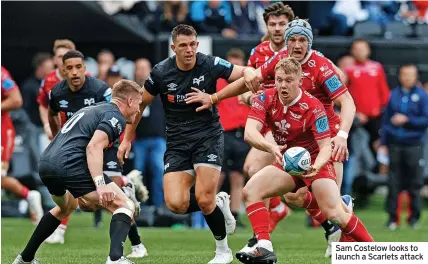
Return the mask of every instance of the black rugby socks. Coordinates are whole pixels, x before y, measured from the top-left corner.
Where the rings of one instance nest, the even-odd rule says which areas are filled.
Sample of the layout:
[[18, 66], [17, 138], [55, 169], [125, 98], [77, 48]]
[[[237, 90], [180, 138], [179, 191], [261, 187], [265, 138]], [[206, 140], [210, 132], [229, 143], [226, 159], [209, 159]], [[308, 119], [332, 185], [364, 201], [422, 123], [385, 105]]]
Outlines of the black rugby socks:
[[226, 230], [224, 217], [223, 213], [217, 204], [216, 207], [212, 213], [208, 215], [204, 215], [206, 221], [216, 240], [223, 240], [226, 236]]
[[127, 235], [129, 232], [131, 224], [131, 217], [124, 213], [116, 213], [118, 214], [113, 214], [110, 225], [110, 250], [109, 257], [110, 255], [110, 260], [115, 261], [119, 259], [123, 256], [123, 246], [125, 242]]

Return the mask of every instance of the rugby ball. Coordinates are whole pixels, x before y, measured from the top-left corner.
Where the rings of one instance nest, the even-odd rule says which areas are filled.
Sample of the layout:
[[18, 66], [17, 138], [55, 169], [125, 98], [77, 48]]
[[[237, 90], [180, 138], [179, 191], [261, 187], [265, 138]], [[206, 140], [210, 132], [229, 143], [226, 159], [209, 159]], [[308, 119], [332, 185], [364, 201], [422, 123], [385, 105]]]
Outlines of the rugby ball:
[[311, 164], [311, 158], [310, 154], [305, 148], [301, 147], [292, 147], [288, 149], [287, 149], [283, 155], [283, 167], [286, 172], [293, 176], [300, 176], [304, 174], [309, 168]]

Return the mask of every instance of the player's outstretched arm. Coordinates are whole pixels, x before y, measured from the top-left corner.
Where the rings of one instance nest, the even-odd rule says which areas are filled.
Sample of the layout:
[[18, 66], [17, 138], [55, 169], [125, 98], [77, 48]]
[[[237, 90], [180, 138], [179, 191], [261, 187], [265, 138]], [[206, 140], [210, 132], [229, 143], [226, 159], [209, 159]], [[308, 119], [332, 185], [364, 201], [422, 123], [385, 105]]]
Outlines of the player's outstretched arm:
[[59, 118], [58, 112], [57, 112], [53, 110], [49, 107], [48, 110], [48, 121], [51, 131], [51, 139], [57, 135], [60, 129], [61, 125], [60, 116]]
[[316, 159], [313, 165], [311, 165], [304, 177], [311, 177], [315, 176], [324, 165], [330, 160], [332, 151], [331, 148], [331, 139], [332, 138], [328, 137], [317, 141], [318, 147], [319, 145], [319, 150], [320, 150]]
[[222, 100], [242, 94], [248, 91], [245, 85], [243, 78], [241, 78], [233, 82], [228, 85], [220, 91], [211, 95], [203, 92], [196, 88], [192, 88], [193, 92], [188, 93], [185, 100], [187, 104], [195, 103], [199, 103], [202, 105], [195, 110], [198, 112], [210, 108], [213, 104], [217, 103]]
[[18, 109], [22, 106], [23, 102], [23, 100], [20, 92], [19, 89], [13, 89], [8, 93], [1, 103], [1, 109], [2, 113], [4, 110], [5, 112], [13, 110]]
[[257, 120], [252, 118], [248, 118], [246, 123], [244, 136], [244, 140], [253, 147], [266, 152], [274, 154], [277, 162], [282, 165], [282, 151], [286, 149], [286, 146], [281, 146], [275, 145], [266, 140], [260, 132], [263, 128], [263, 124]]
[[352, 97], [348, 91], [347, 91], [341, 95], [334, 100], [334, 104], [341, 106], [340, 114], [340, 118], [341, 122], [340, 125], [340, 129], [338, 133], [332, 140], [334, 147], [333, 151], [332, 156], [334, 160], [339, 161], [341, 156], [348, 159], [349, 153], [347, 149], [347, 140], [349, 132], [352, 126], [356, 111], [356, 108]]
[[127, 124], [125, 129], [124, 136], [123, 140], [119, 147], [118, 151], [117, 156], [119, 160], [123, 165], [124, 161], [124, 157], [127, 158], [131, 149], [131, 142], [135, 135], [136, 128], [138, 125], [142, 117], [142, 114], [147, 106], [151, 104], [155, 98], [155, 96], [154, 96], [148, 92], [147, 91], [143, 85], [143, 97], [142, 102], [140, 106], [140, 114], [137, 115], [133, 124]]

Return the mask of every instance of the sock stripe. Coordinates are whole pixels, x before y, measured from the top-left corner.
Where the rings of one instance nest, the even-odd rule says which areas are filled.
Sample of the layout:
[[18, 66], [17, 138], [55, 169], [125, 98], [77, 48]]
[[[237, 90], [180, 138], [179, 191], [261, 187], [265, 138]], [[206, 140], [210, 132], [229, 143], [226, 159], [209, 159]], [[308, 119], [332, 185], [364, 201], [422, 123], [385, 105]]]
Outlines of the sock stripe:
[[252, 211], [248, 213], [248, 217], [249, 216], [258, 211], [263, 210], [267, 211], [267, 208], [265, 207], [261, 208], [259, 208]]
[[358, 224], [359, 219], [357, 218], [354, 226], [350, 232], [344, 232], [349, 235], [350, 234], [355, 230]]

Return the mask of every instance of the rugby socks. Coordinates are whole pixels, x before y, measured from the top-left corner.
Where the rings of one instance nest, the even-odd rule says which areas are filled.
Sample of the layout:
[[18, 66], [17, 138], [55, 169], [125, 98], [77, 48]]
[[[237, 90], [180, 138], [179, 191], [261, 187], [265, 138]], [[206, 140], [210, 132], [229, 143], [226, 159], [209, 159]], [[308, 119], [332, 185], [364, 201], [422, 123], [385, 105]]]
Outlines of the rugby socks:
[[133, 222], [130, 227], [128, 234], [128, 236], [132, 246], [134, 246], [138, 245], [142, 243], [141, 241], [140, 234], [139, 234], [137, 226], [135, 222]]
[[99, 226], [102, 221], [102, 213], [101, 209], [96, 209], [96, 211], [94, 213], [94, 226], [97, 227]]
[[255, 235], [258, 241], [259, 240], [270, 240], [269, 229], [269, 213], [263, 201], [249, 205], [246, 209], [246, 211], [251, 224]]
[[31, 262], [34, 258], [37, 250], [42, 243], [57, 229], [61, 222], [61, 221], [56, 218], [48, 211], [41, 219], [24, 250], [21, 254], [23, 261], [27, 262]]
[[19, 196], [23, 198], [23, 199], [27, 199], [29, 191], [29, 190], [26, 186], [22, 185], [22, 187], [20, 191]]
[[223, 213], [217, 204], [213, 212], [207, 215], [204, 215], [207, 224], [212, 232], [214, 236], [214, 237], [217, 241], [222, 240], [226, 237], [226, 230], [224, 217]]
[[130, 215], [132, 215], [132, 211], [128, 209], [122, 208], [118, 208], [113, 214], [110, 225], [110, 252], [109, 254], [110, 260], [115, 261], [119, 259], [123, 256], [123, 246], [130, 229], [131, 223], [131, 219]]
[[278, 196], [270, 198], [269, 203], [269, 209], [275, 208], [276, 207], [280, 205], [281, 203], [281, 198]]
[[319, 209], [307, 209], [307, 213], [322, 226], [326, 233], [333, 230], [334, 229], [334, 225], [328, 220], [326, 218], [321, 212]]
[[195, 193], [190, 193], [189, 207], [188, 208], [185, 214], [187, 214], [195, 212], [200, 211], [200, 209], [196, 199]]
[[65, 218], [61, 221], [61, 223], [59, 227], [60, 228], [64, 230], [68, 229], [67, 228], [68, 223], [70, 218], [70, 216], [69, 216]]
[[366, 229], [361, 221], [357, 216], [353, 215], [352, 214], [351, 218], [344, 229], [341, 230], [345, 233], [345, 235], [352, 237], [355, 241], [360, 242], [374, 242], [373, 238], [371, 236]]
[[319, 209], [317, 202], [315, 198], [309, 190], [306, 194], [305, 200], [303, 206], [303, 208], [310, 209]]

